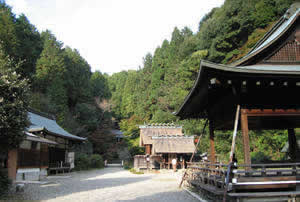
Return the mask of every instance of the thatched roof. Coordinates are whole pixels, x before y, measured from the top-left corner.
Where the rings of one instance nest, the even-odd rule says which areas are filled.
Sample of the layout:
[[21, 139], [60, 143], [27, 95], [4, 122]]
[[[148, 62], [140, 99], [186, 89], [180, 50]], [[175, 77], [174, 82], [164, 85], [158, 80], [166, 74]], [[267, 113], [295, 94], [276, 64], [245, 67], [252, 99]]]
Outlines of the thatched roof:
[[182, 130], [182, 126], [172, 124], [171, 122], [170, 124], [164, 123], [160, 123], [158, 124], [149, 124], [141, 125], [139, 126], [140, 130], [140, 146], [144, 146], [146, 144], [153, 144], [152, 137], [160, 136], [165, 135], [183, 135]]
[[153, 143], [153, 149], [155, 153], [193, 153], [195, 150], [194, 140], [194, 136], [185, 136], [179, 135], [181, 136], [162, 136], [152, 137]]

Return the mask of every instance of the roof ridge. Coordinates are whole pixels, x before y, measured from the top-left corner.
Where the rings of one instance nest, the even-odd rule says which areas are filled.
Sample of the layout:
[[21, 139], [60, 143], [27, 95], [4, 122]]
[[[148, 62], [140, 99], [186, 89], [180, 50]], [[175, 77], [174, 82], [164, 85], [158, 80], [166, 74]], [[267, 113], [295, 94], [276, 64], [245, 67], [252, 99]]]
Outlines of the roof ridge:
[[260, 40], [256, 43], [248, 53], [249, 54], [257, 47], [263, 43], [269, 36], [275, 32], [282, 23], [290, 18], [300, 7], [300, 3], [295, 2], [297, 3], [292, 4], [288, 10], [286, 10], [285, 14], [282, 16], [280, 18], [272, 27]]
[[44, 112], [42, 112], [36, 109], [34, 109], [30, 107], [28, 108], [28, 112], [30, 112], [38, 115], [49, 119], [57, 121], [56, 120], [56, 119], [55, 115]]

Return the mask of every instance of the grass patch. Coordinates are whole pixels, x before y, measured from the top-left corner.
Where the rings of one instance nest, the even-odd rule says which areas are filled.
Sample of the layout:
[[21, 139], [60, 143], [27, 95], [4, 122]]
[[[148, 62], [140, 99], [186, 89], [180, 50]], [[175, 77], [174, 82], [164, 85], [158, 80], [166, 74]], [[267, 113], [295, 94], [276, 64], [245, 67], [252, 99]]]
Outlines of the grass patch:
[[130, 171], [130, 172], [134, 174], [143, 174], [145, 173], [141, 171], [137, 171], [133, 168], [132, 168], [128, 170]]

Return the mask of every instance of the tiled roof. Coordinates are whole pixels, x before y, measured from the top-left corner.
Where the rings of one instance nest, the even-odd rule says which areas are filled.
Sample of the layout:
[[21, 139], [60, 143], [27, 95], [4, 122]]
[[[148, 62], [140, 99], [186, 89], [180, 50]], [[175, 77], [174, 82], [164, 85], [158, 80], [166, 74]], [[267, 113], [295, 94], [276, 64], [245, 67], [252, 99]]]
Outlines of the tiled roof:
[[32, 112], [28, 112], [28, 116], [31, 124], [28, 129], [29, 132], [33, 132], [39, 130], [39, 131], [42, 129], [59, 136], [70, 139], [79, 140], [86, 140], [86, 138], [79, 137], [71, 134], [66, 131], [58, 125], [54, 119], [51, 119], [48, 117], [43, 116]]

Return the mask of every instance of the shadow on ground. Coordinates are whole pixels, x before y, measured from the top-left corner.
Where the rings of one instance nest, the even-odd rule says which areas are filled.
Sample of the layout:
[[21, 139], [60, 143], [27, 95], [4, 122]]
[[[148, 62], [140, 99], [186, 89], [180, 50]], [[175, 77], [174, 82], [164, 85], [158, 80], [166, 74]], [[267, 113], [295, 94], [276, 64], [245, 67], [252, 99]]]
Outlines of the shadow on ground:
[[[127, 184], [136, 183], [142, 181], [147, 180], [152, 177], [140, 176], [126, 177], [122, 177], [114, 178], [113, 175], [118, 172], [124, 172], [124, 170], [119, 168], [117, 169], [109, 169], [109, 173], [106, 169], [98, 171], [97, 170], [74, 173], [70, 174], [73, 176], [71, 178], [63, 179], [51, 179], [49, 184], [44, 185], [40, 185], [32, 184], [26, 185], [25, 189], [23, 193], [18, 193], [13, 196], [10, 196], [6, 199], [11, 200], [41, 200], [54, 199], [58, 197], [64, 196], [80, 192], [91, 191], [91, 190], [102, 189], [120, 186], [123, 186]], [[103, 175], [109, 175], [106, 177]]]
[[114, 200], [118, 202], [123, 202], [134, 201], [139, 202], [144, 201], [142, 202], [152, 201], [161, 202], [159, 201], [168, 202], [183, 202], [181, 201], [190, 202], [194, 202], [198, 201], [198, 200], [187, 193], [183, 190], [179, 191], [175, 191], [163, 192], [145, 196], [138, 197], [134, 199], [124, 200], [116, 200], [118, 199]]

